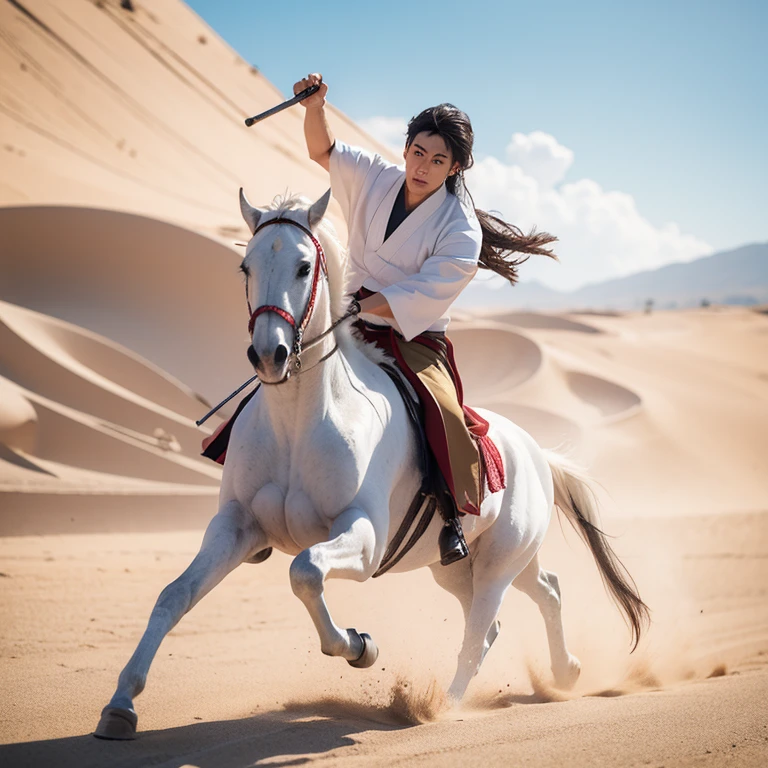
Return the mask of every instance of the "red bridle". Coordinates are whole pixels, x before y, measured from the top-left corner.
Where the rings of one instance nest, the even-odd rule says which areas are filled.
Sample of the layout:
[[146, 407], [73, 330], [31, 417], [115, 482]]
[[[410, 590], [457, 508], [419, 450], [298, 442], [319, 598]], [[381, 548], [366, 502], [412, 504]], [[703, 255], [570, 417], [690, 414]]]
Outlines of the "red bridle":
[[[308, 368], [302, 368], [300, 356], [302, 350], [311, 348], [333, 333], [338, 326], [359, 314], [361, 305], [353, 298], [345, 314], [330, 324], [328, 328], [319, 333], [302, 348], [302, 337], [315, 305], [321, 267], [327, 281], [328, 275], [325, 253], [320, 243], [308, 229], [296, 221], [285, 218], [276, 218], [265, 222], [254, 230], [253, 236], [263, 227], [273, 224], [287, 224], [298, 227], [310, 238], [316, 249], [316, 261], [311, 294], [301, 322], [297, 328], [295, 320], [285, 309], [272, 305], [264, 305], [252, 311], [248, 294], [248, 285], [246, 281], [246, 298], [250, 314], [249, 331], [252, 335], [255, 320], [261, 313], [273, 311], [288, 322], [295, 331], [294, 350], [295, 367], [298, 375], [319, 365], [331, 357], [339, 348], [338, 344], [334, 344], [333, 348]], [[257, 378], [257, 373], [211, 410], [201, 419], [196, 422], [199, 426]], [[286, 382], [292, 376], [289, 369], [283, 378], [276, 382], [259, 381], [257, 388], [263, 384], [278, 385]]]
[[295, 318], [287, 311], [280, 307], [272, 305], [263, 305], [253, 310], [251, 306], [248, 294], [248, 285], [246, 281], [246, 298], [250, 317], [248, 325], [248, 332], [252, 335], [255, 322], [260, 315], [267, 312], [273, 312], [289, 323], [295, 332], [294, 347], [297, 363], [297, 367], [301, 367], [299, 357], [304, 332], [310, 320], [316, 301], [321, 270], [326, 279], [328, 278], [326, 259], [322, 246], [309, 229], [301, 224], [289, 218], [278, 217], [267, 221], [257, 227], [253, 233], [253, 237], [266, 226], [277, 224], [287, 224], [299, 228], [310, 238], [316, 250], [315, 266], [310, 296], [309, 300], [305, 308], [301, 322], [297, 325]]

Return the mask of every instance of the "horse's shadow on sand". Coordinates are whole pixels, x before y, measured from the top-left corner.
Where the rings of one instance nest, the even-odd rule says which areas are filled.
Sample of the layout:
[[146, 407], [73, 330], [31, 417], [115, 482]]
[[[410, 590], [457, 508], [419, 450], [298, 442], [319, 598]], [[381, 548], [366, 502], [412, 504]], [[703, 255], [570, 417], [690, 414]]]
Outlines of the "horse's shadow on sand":
[[20, 768], [24, 766], [55, 766], [63, 768], [144, 768], [149, 765], [168, 768], [190, 765], [199, 768], [245, 768], [266, 763], [271, 767], [303, 765], [311, 761], [312, 757], [356, 744], [355, 734], [373, 730], [390, 731], [411, 727], [417, 723], [395, 722], [399, 719], [383, 709], [361, 705], [352, 707], [346, 702], [322, 700], [313, 704], [289, 705], [284, 711], [267, 713], [241, 719], [199, 723], [162, 730], [140, 732], [136, 741], [105, 741], [86, 735], [0, 746], [0, 764], [5, 768]]

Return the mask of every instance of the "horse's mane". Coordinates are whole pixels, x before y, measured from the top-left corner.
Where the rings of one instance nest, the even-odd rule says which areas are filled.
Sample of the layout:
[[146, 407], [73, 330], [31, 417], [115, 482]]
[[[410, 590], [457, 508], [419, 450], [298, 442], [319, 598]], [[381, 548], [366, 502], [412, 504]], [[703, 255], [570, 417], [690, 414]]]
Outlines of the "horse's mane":
[[[344, 315], [349, 306], [349, 297], [346, 290], [347, 276], [347, 254], [339, 239], [335, 229], [327, 214], [316, 228], [315, 233], [324, 250], [327, 262], [330, 292], [331, 313], [334, 320]], [[303, 196], [297, 195], [290, 196], [287, 194], [276, 196], [268, 210], [273, 211], [280, 217], [292, 212], [302, 212], [300, 223], [306, 226], [306, 213], [312, 202]], [[289, 218], [300, 218], [287, 216]]]

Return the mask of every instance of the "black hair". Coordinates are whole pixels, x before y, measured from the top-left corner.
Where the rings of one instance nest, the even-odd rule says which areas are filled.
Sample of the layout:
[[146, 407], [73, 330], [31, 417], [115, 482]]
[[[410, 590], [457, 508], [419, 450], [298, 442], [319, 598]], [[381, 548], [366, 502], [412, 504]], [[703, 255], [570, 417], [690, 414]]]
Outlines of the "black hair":
[[[459, 170], [446, 178], [446, 189], [455, 195], [465, 192], [475, 211], [482, 230], [482, 243], [479, 266], [498, 273], [514, 285], [518, 278], [518, 267], [533, 254], [545, 255], [557, 260], [557, 256], [544, 246], [558, 240], [548, 233], [532, 230], [527, 236], [517, 227], [494, 215], [474, 207], [474, 203], [465, 183], [464, 174], [474, 163], [473, 153], [474, 133], [468, 115], [448, 102], [426, 109], [409, 121], [407, 129], [406, 147], [410, 147], [417, 135], [425, 131], [430, 135], [438, 135], [444, 140], [452, 155], [452, 164], [458, 162]], [[511, 258], [512, 253], [523, 253], [523, 257]]]

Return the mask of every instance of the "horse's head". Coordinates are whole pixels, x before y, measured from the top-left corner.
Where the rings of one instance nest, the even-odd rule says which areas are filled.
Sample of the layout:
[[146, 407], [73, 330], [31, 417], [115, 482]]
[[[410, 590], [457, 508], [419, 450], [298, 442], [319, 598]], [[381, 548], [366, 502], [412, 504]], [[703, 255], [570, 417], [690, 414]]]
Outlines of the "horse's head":
[[285, 380], [298, 361], [305, 332], [316, 315], [327, 320], [330, 308], [325, 251], [319, 240], [322, 220], [330, 199], [330, 190], [312, 205], [294, 197], [266, 210], [251, 206], [241, 188], [240, 193], [241, 212], [252, 234], [241, 268], [245, 278], [251, 316], [249, 326], [252, 342], [247, 354], [263, 383], [275, 383]]

